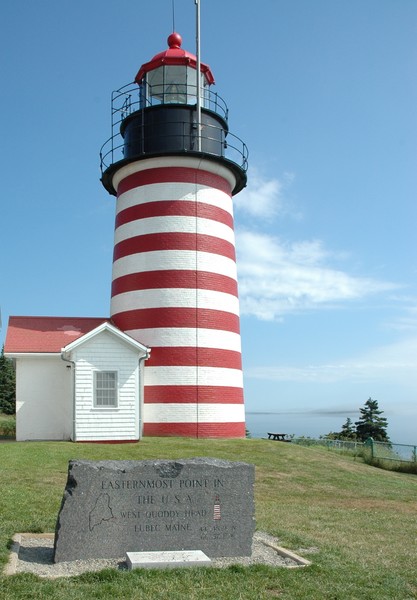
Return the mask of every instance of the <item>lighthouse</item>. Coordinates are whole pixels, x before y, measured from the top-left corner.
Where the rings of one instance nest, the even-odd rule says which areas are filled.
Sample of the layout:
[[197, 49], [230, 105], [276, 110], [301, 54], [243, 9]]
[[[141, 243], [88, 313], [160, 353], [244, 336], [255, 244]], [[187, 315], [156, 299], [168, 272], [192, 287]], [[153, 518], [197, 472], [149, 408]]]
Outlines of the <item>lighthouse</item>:
[[102, 183], [106, 190], [117, 197], [111, 295], [111, 320], [120, 330], [151, 349], [150, 358], [145, 362], [142, 413], [142, 435], [234, 438], [245, 436], [245, 423], [239, 309], [232, 197], [246, 186], [247, 152], [246, 145], [229, 131], [227, 105], [220, 96], [212, 91], [214, 79], [211, 69], [193, 54], [183, 49], [181, 36], [177, 32], [168, 36], [168, 47], [141, 66], [133, 83], [112, 93], [112, 134], [101, 150]]

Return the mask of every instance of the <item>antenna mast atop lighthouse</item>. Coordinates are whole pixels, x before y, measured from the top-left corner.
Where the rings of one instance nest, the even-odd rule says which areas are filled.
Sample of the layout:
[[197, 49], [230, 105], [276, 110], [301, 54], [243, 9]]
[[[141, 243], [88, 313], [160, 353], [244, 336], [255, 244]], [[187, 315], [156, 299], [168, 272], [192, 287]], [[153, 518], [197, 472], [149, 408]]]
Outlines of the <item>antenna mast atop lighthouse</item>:
[[201, 37], [200, 32], [200, 0], [195, 0], [196, 10], [196, 56], [197, 60], [196, 63], [197, 85], [197, 115], [198, 137], [198, 151], [201, 151], [201, 63], [200, 58], [201, 52], [200, 41]]
[[197, 19], [197, 57], [182, 48], [182, 37], [175, 31], [168, 36], [168, 47], [140, 67], [134, 82], [114, 92], [112, 96], [112, 135], [101, 151], [102, 184], [110, 194], [117, 196], [111, 303], [111, 316], [115, 325], [135, 339], [151, 348], [151, 358], [145, 363], [143, 400], [140, 409], [144, 435], [163, 435], [205, 437], [245, 437], [245, 425], [240, 333], [232, 197], [246, 185], [247, 149], [241, 140], [229, 132], [227, 104], [211, 88], [215, 80], [209, 66], [199, 61], [199, 1], [195, 0]]

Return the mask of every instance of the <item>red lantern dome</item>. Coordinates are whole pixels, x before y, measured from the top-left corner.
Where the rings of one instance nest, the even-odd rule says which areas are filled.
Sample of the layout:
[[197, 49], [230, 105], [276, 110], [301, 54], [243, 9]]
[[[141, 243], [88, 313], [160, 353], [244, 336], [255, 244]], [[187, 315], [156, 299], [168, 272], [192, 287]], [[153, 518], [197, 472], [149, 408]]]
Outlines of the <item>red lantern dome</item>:
[[[197, 69], [197, 60], [195, 55], [181, 48], [182, 42], [182, 38], [180, 34], [174, 32], [170, 34], [167, 40], [169, 48], [157, 54], [148, 62], [142, 65], [135, 78], [136, 83], [141, 84], [146, 74], [159, 68], [165, 66], [182, 66], [189, 67], [195, 70]], [[214, 78], [209, 66], [205, 64], [201, 63], [201, 72], [205, 78], [205, 85], [210, 85], [214, 84]]]

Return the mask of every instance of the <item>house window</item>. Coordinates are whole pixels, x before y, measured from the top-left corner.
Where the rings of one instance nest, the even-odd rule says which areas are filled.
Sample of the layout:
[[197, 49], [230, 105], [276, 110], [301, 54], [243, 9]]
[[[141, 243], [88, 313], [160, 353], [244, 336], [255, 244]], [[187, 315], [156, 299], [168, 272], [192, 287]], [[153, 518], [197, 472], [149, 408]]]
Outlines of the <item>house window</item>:
[[94, 377], [95, 407], [117, 407], [117, 371], [94, 371]]

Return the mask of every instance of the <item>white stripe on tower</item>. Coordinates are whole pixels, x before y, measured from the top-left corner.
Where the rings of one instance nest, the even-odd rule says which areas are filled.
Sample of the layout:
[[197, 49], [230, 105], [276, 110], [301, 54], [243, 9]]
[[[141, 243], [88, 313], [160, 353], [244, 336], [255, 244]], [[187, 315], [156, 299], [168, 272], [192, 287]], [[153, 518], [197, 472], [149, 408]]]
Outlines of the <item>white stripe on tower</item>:
[[[129, 332], [134, 339], [141, 339], [143, 344], [150, 346], [151, 341], [156, 347], [195, 347], [196, 331], [192, 328], [165, 328], [161, 327], [151, 331], [148, 329], [137, 329]], [[220, 330], [199, 328], [198, 334], [200, 345], [207, 348], [219, 348], [241, 352], [241, 342], [240, 335], [232, 332]]]
[[144, 433], [150, 435], [186, 435], [241, 437], [245, 434], [239, 316], [231, 192], [234, 185], [232, 173], [220, 164], [191, 157], [168, 157], [137, 161], [118, 170], [113, 181], [118, 194], [115, 234], [111, 312], [115, 325], [152, 349], [151, 357], [145, 364], [145, 390]]
[[[224, 276], [236, 281], [236, 264], [234, 260], [220, 256], [213, 256], [206, 252], [167, 250], [162, 251], [151, 251], [145, 252], [143, 251], [114, 260], [113, 265], [113, 281], [121, 277], [139, 273], [158, 271], [193, 271], [194, 273], [197, 264], [198, 269], [202, 274], [207, 273], [212, 273]], [[186, 278], [187, 274], [183, 276]]]
[[112, 313], [118, 313], [130, 310], [132, 306], [141, 306], [142, 308], [175, 307], [210, 308], [221, 305], [222, 309], [237, 315], [239, 314], [239, 305], [237, 297], [223, 292], [208, 290], [196, 290], [185, 288], [162, 288], [156, 289], [136, 290], [119, 294], [112, 299]]

